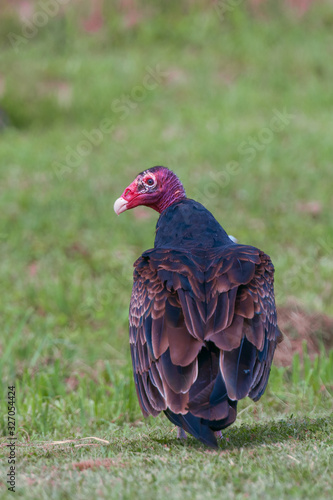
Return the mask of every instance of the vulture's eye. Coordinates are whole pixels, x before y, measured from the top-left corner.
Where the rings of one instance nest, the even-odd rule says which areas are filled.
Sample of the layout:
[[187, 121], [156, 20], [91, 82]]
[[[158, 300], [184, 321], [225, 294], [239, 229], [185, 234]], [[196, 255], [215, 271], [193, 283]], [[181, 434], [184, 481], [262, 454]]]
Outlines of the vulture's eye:
[[152, 178], [148, 178], [145, 182], [148, 186], [152, 186], [154, 184], [154, 180]]

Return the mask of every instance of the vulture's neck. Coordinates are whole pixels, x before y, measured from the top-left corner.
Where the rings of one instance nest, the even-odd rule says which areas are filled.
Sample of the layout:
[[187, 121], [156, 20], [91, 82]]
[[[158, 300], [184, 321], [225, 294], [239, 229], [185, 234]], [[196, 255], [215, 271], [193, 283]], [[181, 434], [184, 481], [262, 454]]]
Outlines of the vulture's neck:
[[160, 202], [159, 202], [157, 211], [161, 214], [168, 208], [176, 202], [182, 200], [186, 199], [186, 195], [184, 190], [182, 191], [178, 191], [168, 194], [165, 195]]
[[159, 200], [155, 205], [150, 206], [161, 214], [168, 208], [176, 202], [182, 200], [186, 199], [186, 193], [184, 188], [177, 176], [173, 175], [167, 179], [167, 188], [164, 194], [160, 200]]

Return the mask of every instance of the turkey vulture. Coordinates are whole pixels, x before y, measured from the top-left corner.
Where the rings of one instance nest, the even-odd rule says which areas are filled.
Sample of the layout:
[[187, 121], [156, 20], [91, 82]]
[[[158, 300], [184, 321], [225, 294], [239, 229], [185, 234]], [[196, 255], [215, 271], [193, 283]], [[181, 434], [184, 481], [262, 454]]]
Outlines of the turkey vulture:
[[207, 209], [199, 203], [186, 197], [184, 187], [176, 175], [165, 167], [157, 166], [140, 173], [115, 202], [114, 209], [117, 215], [136, 206], [145, 205], [159, 212], [154, 248], [146, 251], [134, 264], [134, 280], [129, 313], [129, 335], [136, 391], [143, 416], [156, 416], [162, 411], [178, 428], [178, 437], [186, 437], [184, 430], [209, 446], [217, 447], [217, 432], [235, 422], [237, 411], [237, 401], [247, 396], [257, 401], [265, 391], [276, 344], [283, 339], [277, 323], [273, 284], [274, 268], [269, 256], [255, 247], [235, 243]]

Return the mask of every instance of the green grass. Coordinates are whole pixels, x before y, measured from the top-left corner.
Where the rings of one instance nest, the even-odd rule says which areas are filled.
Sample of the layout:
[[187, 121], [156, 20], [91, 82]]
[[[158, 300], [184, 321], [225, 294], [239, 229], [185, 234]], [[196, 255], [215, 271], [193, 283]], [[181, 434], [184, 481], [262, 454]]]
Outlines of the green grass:
[[284, 420], [233, 427], [226, 432], [219, 452], [207, 450], [192, 439], [185, 444], [180, 443], [160, 419], [151, 427], [142, 426], [132, 427], [125, 425], [113, 428], [108, 436], [110, 444], [99, 443], [94, 446], [74, 447], [84, 442], [53, 445], [46, 443], [22, 446], [20, 450], [20, 459], [24, 469], [23, 480], [30, 482], [24, 493], [24, 498], [131, 498], [135, 497], [152, 499], [157, 498], [215, 498], [221, 494], [229, 498], [293, 498], [329, 498], [332, 485], [331, 471], [332, 451], [332, 417], [308, 419], [284, 418]]
[[[276, 296], [279, 307], [292, 301], [309, 311], [333, 315], [332, 135], [331, 102], [333, 71], [328, 49], [333, 44], [331, 7], [318, 4], [302, 18], [270, 6], [264, 17], [250, 15], [245, 4], [236, 8], [221, 22], [215, 10], [207, 5], [183, 11], [157, 4], [133, 29], [126, 29], [119, 12], [107, 12], [105, 27], [94, 36], [83, 33], [74, 8], [67, 6], [64, 17], [54, 18], [17, 52], [8, 44], [8, 30], [19, 34], [22, 27], [16, 19], [0, 18], [1, 82], [5, 82], [1, 104], [11, 123], [0, 135], [0, 260], [1, 319], [0, 353], [1, 403], [0, 492], [6, 498], [6, 408], [7, 386], [15, 384], [17, 396], [18, 463], [17, 496], [21, 498], [219, 498], [330, 498], [333, 486], [332, 465], [333, 354], [323, 350], [315, 360], [304, 346], [302, 360], [296, 355], [290, 368], [273, 367], [267, 392], [257, 404], [249, 400], [241, 401], [237, 423], [225, 432], [218, 452], [208, 450], [190, 437], [185, 444], [175, 440], [176, 430], [163, 416], [144, 422], [135, 396], [128, 345], [128, 309], [132, 278], [132, 262], [153, 243], [157, 214], [144, 208], [115, 217], [113, 203], [140, 170], [160, 163], [177, 171], [190, 197], [200, 200], [240, 242], [260, 247], [272, 257], [276, 270]], [[109, 132], [98, 132], [98, 144], [81, 146], [93, 130], [102, 129], [108, 119]], [[290, 115], [276, 130], [272, 121], [277, 112]], [[81, 154], [66, 160], [67, 154], [81, 148]], [[148, 73], [158, 68], [156, 80], [148, 79]], [[109, 443], [89, 439], [87, 445], [82, 438], [94, 436]], [[90, 459], [87, 468], [72, 465]]]

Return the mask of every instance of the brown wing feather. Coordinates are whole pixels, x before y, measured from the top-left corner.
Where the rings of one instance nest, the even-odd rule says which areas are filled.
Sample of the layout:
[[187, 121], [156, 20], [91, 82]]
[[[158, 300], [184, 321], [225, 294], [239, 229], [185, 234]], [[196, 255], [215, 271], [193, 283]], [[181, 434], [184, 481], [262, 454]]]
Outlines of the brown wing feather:
[[247, 395], [256, 400], [260, 398], [266, 387], [276, 344], [282, 340], [281, 333], [278, 328], [274, 295], [274, 268], [269, 257], [259, 250], [252, 248], [252, 254], [261, 259], [256, 261], [255, 272], [251, 280], [246, 284], [241, 284], [238, 289], [235, 307], [235, 318], [243, 318], [242, 342], [239, 347], [228, 352], [224, 352], [221, 358], [221, 369], [226, 382], [228, 393], [232, 399], [240, 399]]
[[[134, 280], [130, 309], [130, 339], [135, 381], [139, 400], [143, 413], [154, 415], [168, 407], [172, 412], [185, 414], [192, 409], [194, 415], [204, 418], [210, 415], [215, 419], [231, 423], [232, 419], [228, 417], [230, 399], [236, 400], [248, 395], [257, 400], [265, 389], [276, 344], [279, 339], [274, 299], [273, 278], [274, 269], [269, 257], [255, 248], [241, 245], [227, 247], [194, 252], [160, 249], [149, 250], [135, 263]], [[210, 345], [215, 345], [220, 358], [213, 371], [201, 370], [202, 349], [210, 350]], [[224, 399], [219, 396], [216, 383], [227, 392]], [[229, 405], [225, 402], [228, 395]]]

